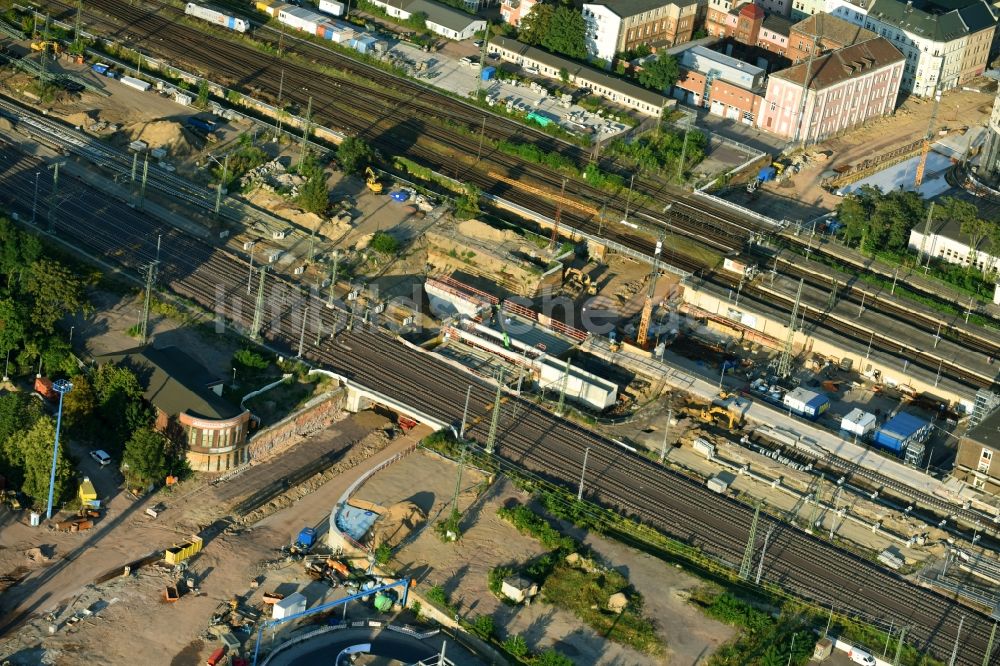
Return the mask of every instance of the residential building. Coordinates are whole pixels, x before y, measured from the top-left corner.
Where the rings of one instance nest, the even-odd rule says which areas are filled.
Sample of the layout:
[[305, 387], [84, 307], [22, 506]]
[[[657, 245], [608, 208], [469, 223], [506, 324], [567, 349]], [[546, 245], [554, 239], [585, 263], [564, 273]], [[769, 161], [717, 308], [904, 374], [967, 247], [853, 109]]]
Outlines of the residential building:
[[826, 0], [792, 0], [790, 17], [794, 22], [825, 11], [825, 4]]
[[789, 34], [789, 47], [786, 55], [795, 63], [805, 61], [814, 49], [817, 55], [876, 38], [876, 34], [860, 26], [821, 11], [791, 26]]
[[406, 20], [415, 14], [422, 13], [426, 15], [426, 23], [428, 30], [452, 40], [459, 41], [470, 39], [477, 33], [486, 30], [486, 21], [462, 11], [430, 0], [372, 0], [373, 4], [381, 8], [390, 16]]
[[614, 0], [605, 2], [583, 3], [582, 10], [587, 27], [587, 48], [591, 56], [610, 62], [616, 54], [634, 49], [640, 45], [655, 44], [670, 46], [691, 41], [698, 26], [704, 19], [703, 0]]
[[776, 14], [768, 14], [758, 5], [749, 3], [724, 11], [710, 7], [706, 20], [706, 30], [710, 35], [730, 39], [748, 46], [754, 46], [783, 56], [788, 46], [789, 31], [792, 24], [788, 19]]
[[908, 247], [924, 256], [929, 256], [947, 263], [968, 266], [971, 258], [973, 266], [981, 271], [989, 272], [997, 268], [1000, 252], [990, 246], [988, 237], [980, 240], [976, 248], [972, 251], [970, 237], [961, 231], [959, 222], [950, 219], [934, 220], [925, 236], [923, 224], [918, 225], [910, 232]]
[[[959, 441], [954, 466], [952, 473], [955, 478], [966, 483], [972, 487], [989, 494], [997, 494], [1000, 490], [1000, 411], [995, 411], [983, 419], [979, 424], [969, 429]], [[995, 457], [997, 464], [993, 464]]]
[[521, 21], [529, 14], [534, 6], [540, 2], [540, 0], [502, 0], [500, 7], [500, 13], [504, 22], [515, 27], [519, 26]]
[[824, 5], [824, 11], [827, 13], [859, 26], [864, 27], [869, 7], [875, 0], [825, 0]]
[[212, 375], [183, 351], [173, 346], [160, 349], [147, 346], [98, 357], [97, 363], [113, 363], [133, 370], [144, 389], [144, 396], [156, 412], [155, 427], [187, 451], [187, 460], [194, 471], [217, 472], [227, 470], [247, 461], [247, 435], [250, 422], [250, 412], [222, 398], [223, 380]]
[[603, 71], [528, 45], [513, 39], [502, 37], [495, 37], [489, 41], [488, 51], [504, 60], [525, 68], [536, 68], [539, 74], [554, 79], [560, 79], [560, 71], [565, 70], [568, 75], [568, 82], [578, 87], [587, 88], [593, 93], [619, 105], [636, 110], [647, 115], [658, 117], [662, 114], [664, 108], [675, 105], [674, 101], [662, 95], [632, 83], [613, 77]]
[[763, 93], [765, 89], [766, 73], [764, 69], [740, 61], [702, 46], [695, 46], [680, 54], [681, 75], [674, 87], [673, 96], [685, 104], [708, 108], [712, 114], [735, 120], [753, 126], [763, 103]]
[[874, 0], [865, 18], [864, 26], [893, 43], [906, 56], [902, 87], [903, 91], [920, 96], [933, 96], [935, 92], [954, 88], [983, 73], [987, 66], [997, 20], [990, 6], [983, 0], [910, 0], [905, 3], [898, 0]]
[[815, 58], [771, 75], [768, 80], [764, 103], [758, 121], [759, 128], [793, 140], [815, 142], [862, 123], [871, 118], [888, 114], [895, 108], [901, 82], [904, 59], [901, 53], [886, 39], [878, 37]]

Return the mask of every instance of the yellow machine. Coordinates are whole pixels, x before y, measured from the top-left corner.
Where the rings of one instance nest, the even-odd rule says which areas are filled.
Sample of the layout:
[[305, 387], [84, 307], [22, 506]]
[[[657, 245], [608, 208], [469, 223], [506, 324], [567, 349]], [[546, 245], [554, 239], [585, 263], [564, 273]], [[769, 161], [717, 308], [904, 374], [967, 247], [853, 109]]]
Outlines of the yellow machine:
[[36, 42], [31, 42], [30, 46], [33, 50], [43, 52], [48, 52], [50, 51], [57, 54], [62, 52], [62, 45], [55, 41], [38, 41]]
[[371, 167], [366, 167], [366, 174], [367, 177], [366, 184], [368, 188], [372, 193], [381, 194], [383, 190], [383, 184], [379, 181], [377, 176]]
[[741, 415], [723, 407], [713, 405], [699, 412], [698, 418], [703, 422], [716, 425], [731, 430], [742, 426], [742, 417]]

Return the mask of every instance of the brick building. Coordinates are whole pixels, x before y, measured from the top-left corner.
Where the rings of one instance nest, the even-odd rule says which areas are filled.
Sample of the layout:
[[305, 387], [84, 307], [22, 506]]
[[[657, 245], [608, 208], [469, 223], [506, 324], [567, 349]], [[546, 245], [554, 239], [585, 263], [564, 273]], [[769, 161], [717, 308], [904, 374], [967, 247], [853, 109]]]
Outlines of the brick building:
[[890, 113], [895, 107], [903, 72], [904, 56], [885, 38], [878, 37], [818, 57], [772, 74], [768, 80], [764, 103], [758, 118], [758, 127], [788, 139], [810, 142], [816, 142], [875, 117]]
[[738, 121], [753, 126], [762, 106], [766, 74], [765, 70], [701, 46], [697, 46], [686, 50], [680, 55], [681, 75], [674, 88], [673, 96], [687, 105], [707, 107], [712, 114]]
[[187, 460], [194, 471], [217, 472], [232, 468], [247, 461], [246, 447], [250, 416], [249, 411], [234, 405], [222, 398], [223, 380], [213, 376], [188, 355], [176, 347], [157, 349], [147, 346], [102, 356], [97, 359], [97, 363], [113, 363], [133, 370], [144, 389], [144, 397], [154, 408], [156, 415], [155, 427], [187, 450]]
[[515, 27], [519, 26], [521, 21], [529, 14], [532, 9], [540, 0], [502, 0], [500, 7], [500, 13], [504, 22]]
[[582, 13], [587, 26], [586, 38], [588, 51], [591, 56], [610, 62], [616, 54], [634, 49], [642, 45], [655, 45], [672, 46], [692, 40], [694, 32], [704, 23], [705, 9], [704, 0], [615, 0], [602, 2], [587, 2], [582, 5]]
[[785, 55], [788, 45], [791, 23], [788, 19], [776, 14], [768, 14], [758, 5], [748, 3], [733, 7], [731, 3], [721, 0], [719, 5], [710, 4], [705, 23], [708, 34], [722, 38], [729, 38], [744, 45], [758, 47], [769, 52]]
[[817, 55], [876, 38], [876, 34], [860, 26], [826, 13], [818, 13], [792, 25], [789, 32], [789, 45], [786, 55], [795, 63], [801, 62], [807, 59], [814, 48]]

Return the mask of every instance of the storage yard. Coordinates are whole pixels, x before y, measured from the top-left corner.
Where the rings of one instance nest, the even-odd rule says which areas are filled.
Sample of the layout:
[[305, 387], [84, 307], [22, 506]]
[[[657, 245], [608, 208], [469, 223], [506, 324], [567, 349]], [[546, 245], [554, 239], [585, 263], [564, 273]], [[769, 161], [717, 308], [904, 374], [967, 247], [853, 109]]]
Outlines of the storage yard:
[[[52, 94], [25, 71], [4, 75], [3, 86], [19, 103], [2, 100], [3, 203], [16, 221], [37, 224], [41, 200], [50, 237], [149, 284], [184, 300], [185, 321], [233, 326], [225, 344], [177, 332], [228, 379], [233, 340], [258, 342], [323, 371], [316, 395], [287, 422], [266, 394], [237, 399], [263, 427], [246, 446], [251, 463], [174, 483], [150, 496], [125, 495], [115, 464], [70, 442], [82, 476], [75, 506], [41, 528], [38, 513], [3, 507], [1, 652], [16, 664], [149, 661], [244, 663], [263, 632], [278, 631], [273, 663], [295, 663], [369, 639], [388, 649], [407, 641], [426, 660], [438, 655], [444, 636], [403, 609], [411, 593], [431, 620], [445, 627], [492, 616], [500, 639], [520, 635], [534, 654], [553, 647], [578, 663], [695, 663], [734, 635], [687, 601], [699, 583], [677, 567], [560, 524], [596, 555], [543, 547], [504, 511], [547, 511], [495, 471], [506, 464], [613, 510], [607, 517], [666, 532], [676, 560], [751, 578], [898, 631], [904, 617], [909, 640], [942, 659], [961, 635], [960, 666], [977, 666], [987, 648], [996, 583], [997, 505], [948, 474], [970, 413], [997, 384], [992, 365], [1000, 336], [957, 315], [944, 322], [934, 309], [887, 291], [810, 260], [812, 239], [794, 235], [795, 220], [767, 220], [708, 195], [680, 191], [647, 174], [610, 188], [574, 171], [591, 151], [538, 131], [553, 124], [607, 139], [630, 130], [528, 83], [529, 95], [494, 80], [499, 70], [408, 47], [338, 18], [345, 8], [327, 0], [316, 11], [272, 2], [255, 4], [279, 29], [195, 3], [153, 11], [114, 0], [98, 0], [88, 11], [88, 29], [142, 31], [151, 50], [134, 70], [116, 59], [45, 63], [62, 88]], [[805, 175], [828, 183], [830, 167], [854, 159], [853, 132], [773, 175], [742, 203], [766, 205]], [[111, 308], [68, 324], [92, 349], [133, 344], [139, 300], [102, 293]], [[346, 57], [325, 42], [386, 60], [463, 96], [482, 89], [488, 104], [524, 117], [526, 127]], [[569, 612], [540, 566], [569, 580], [622, 579], [621, 598]], [[646, 620], [656, 639], [637, 650], [609, 640], [616, 625]], [[373, 150], [350, 167], [349, 152], [320, 146], [358, 135]], [[503, 595], [543, 600], [522, 607], [499, 602], [490, 570], [509, 565]], [[167, 64], [214, 77], [212, 82], [156, 80]], [[416, 448], [433, 428], [461, 462]], [[955, 123], [961, 102], [983, 94], [958, 91], [945, 99], [942, 122]], [[317, 140], [312, 146], [273, 127], [293, 118]], [[503, 142], [545, 145], [548, 158], [527, 160]], [[889, 142], [901, 126], [886, 122], [855, 133]], [[717, 150], [712, 170], [746, 159], [737, 149]], [[940, 188], [949, 156], [931, 161], [928, 185]], [[153, 319], [153, 336], [165, 342], [176, 322]], [[772, 248], [778, 240], [807, 247], [806, 258]], [[40, 376], [33, 386], [44, 401], [59, 398]], [[803, 195], [799, 215], [829, 202]], [[486, 662], [455, 647], [453, 663]], [[320, 632], [298, 646], [287, 639], [314, 628]], [[249, 46], [249, 40], [278, 41], [277, 51]], [[517, 222], [498, 219], [512, 210], [534, 218]], [[405, 638], [380, 631], [391, 617]], [[254, 121], [264, 104], [284, 109]], [[711, 175], [704, 164], [691, 167], [695, 179]], [[297, 391], [302, 378], [274, 390]]]

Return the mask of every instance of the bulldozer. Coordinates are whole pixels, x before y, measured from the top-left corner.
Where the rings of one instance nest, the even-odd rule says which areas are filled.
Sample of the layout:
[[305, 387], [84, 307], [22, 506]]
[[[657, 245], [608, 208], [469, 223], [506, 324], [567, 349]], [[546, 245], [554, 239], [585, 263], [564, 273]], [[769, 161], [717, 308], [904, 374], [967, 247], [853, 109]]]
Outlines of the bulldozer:
[[378, 179], [377, 175], [371, 167], [366, 167], [366, 184], [368, 189], [375, 194], [381, 194], [383, 191], [383, 185]]

